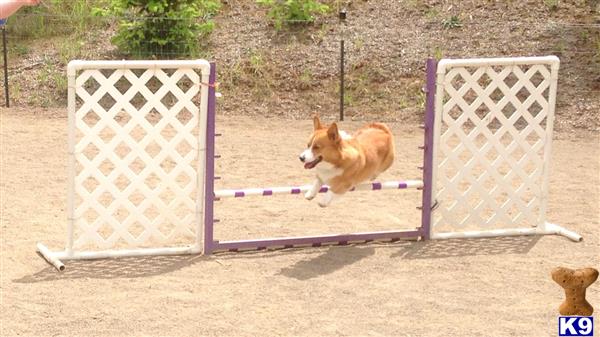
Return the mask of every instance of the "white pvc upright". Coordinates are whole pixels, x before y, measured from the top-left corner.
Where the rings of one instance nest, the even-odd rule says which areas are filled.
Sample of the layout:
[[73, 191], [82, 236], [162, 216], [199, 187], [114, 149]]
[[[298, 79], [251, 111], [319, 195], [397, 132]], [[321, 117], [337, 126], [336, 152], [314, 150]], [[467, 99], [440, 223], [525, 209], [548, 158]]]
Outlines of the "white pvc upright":
[[201, 242], [205, 159], [208, 84], [210, 65], [206, 60], [187, 61], [71, 61], [68, 66], [69, 177], [68, 186], [68, 220], [66, 249], [61, 252], [52, 252], [38, 243], [38, 251], [50, 262], [61, 270], [65, 267], [60, 260], [149, 255], [200, 253]]
[[580, 235], [545, 221], [548, 200], [550, 157], [559, 64], [559, 59], [554, 56], [541, 57], [441, 60], [437, 67], [432, 202], [437, 202], [439, 206], [432, 211], [431, 239], [544, 234], [560, 234], [576, 241], [582, 240]]

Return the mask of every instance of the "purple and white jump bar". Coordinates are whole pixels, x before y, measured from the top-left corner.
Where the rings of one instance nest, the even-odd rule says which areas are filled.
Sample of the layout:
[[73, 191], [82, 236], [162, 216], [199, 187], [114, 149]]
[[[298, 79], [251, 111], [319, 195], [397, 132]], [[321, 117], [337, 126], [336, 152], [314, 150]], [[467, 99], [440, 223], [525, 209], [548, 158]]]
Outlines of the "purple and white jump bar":
[[[307, 192], [312, 186], [310, 185], [305, 185], [301, 186], [283, 187], [261, 188], [235, 189], [230, 189], [216, 190], [214, 194], [216, 198], [237, 198], [251, 196], [269, 196], [277, 194], [299, 194]], [[360, 184], [350, 191], [364, 191], [381, 190], [398, 189], [419, 188], [423, 188], [423, 182], [420, 180], [408, 180], [404, 181], [398, 181], [376, 182]], [[329, 186], [323, 185], [319, 191], [319, 193], [324, 193], [329, 190]]]

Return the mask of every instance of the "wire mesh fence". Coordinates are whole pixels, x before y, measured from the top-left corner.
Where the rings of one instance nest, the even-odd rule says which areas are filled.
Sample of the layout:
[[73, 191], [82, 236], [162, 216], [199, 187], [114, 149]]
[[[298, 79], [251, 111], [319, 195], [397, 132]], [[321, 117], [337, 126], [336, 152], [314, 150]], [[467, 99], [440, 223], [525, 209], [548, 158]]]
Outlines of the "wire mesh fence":
[[[558, 104], [588, 111], [599, 105], [600, 89], [600, 22], [592, 17], [598, 13], [592, 11], [589, 18], [574, 21], [564, 17], [536, 20], [517, 17], [504, 19], [497, 26], [478, 19], [477, 14], [458, 16], [455, 20], [442, 5], [403, 12], [390, 11], [390, 1], [367, 5], [332, 2], [330, 12], [313, 20], [285, 20], [286, 27], [277, 31], [265, 8], [243, 1], [229, 1], [215, 16], [194, 18], [195, 22], [215, 21], [211, 31], [194, 36], [194, 49], [178, 48], [182, 43], [169, 33], [169, 24], [190, 19], [178, 17], [96, 16], [88, 9], [77, 8], [63, 13], [40, 9], [20, 12], [10, 18], [7, 26], [12, 99], [17, 104], [31, 106], [64, 106], [66, 95], [65, 65], [72, 59], [117, 59], [130, 58], [159, 59], [206, 58], [217, 61], [223, 99], [219, 103], [221, 113], [232, 114], [238, 113], [305, 118], [315, 111], [333, 118], [339, 109], [340, 41], [344, 39], [346, 80], [343, 100], [348, 118], [366, 119], [376, 115], [381, 120], [420, 120], [424, 103], [423, 84], [424, 61], [426, 57], [447, 58], [554, 55], [561, 59]], [[139, 54], [128, 53], [118, 48], [114, 40], [121, 24], [147, 24], [151, 25], [156, 35], [165, 39], [165, 43], [148, 43]], [[338, 18], [338, 9], [347, 5], [349, 9], [347, 19], [342, 23]], [[88, 1], [88, 7], [99, 7], [104, 1]]]

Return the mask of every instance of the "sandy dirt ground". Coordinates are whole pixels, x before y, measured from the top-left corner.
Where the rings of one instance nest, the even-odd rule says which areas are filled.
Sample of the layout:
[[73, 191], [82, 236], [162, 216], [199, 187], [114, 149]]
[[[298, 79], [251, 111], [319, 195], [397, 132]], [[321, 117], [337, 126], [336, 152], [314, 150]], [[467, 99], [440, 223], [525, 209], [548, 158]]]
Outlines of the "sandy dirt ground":
[[[243, 253], [223, 253], [212, 256], [145, 257], [68, 263], [65, 272], [59, 273], [35, 253], [35, 244], [42, 241], [53, 250], [63, 249], [66, 232], [66, 172], [67, 162], [66, 119], [45, 117], [21, 110], [1, 111], [1, 336], [56, 336], [69, 335], [88, 336], [272, 336], [313, 336], [336, 335], [361, 336], [548, 336], [557, 335], [557, 308], [563, 298], [563, 290], [550, 279], [550, 270], [557, 266], [599, 268], [600, 182], [600, 147], [598, 134], [580, 133], [555, 134], [548, 219], [580, 233], [585, 239], [578, 244], [558, 236], [387, 243]], [[225, 239], [411, 228], [418, 224], [419, 191], [354, 192], [326, 210], [297, 196], [224, 201], [216, 206], [217, 223], [216, 238]], [[217, 141], [218, 152], [223, 156], [216, 168], [223, 178], [217, 187], [259, 187], [309, 183], [311, 176], [296, 161], [311, 128], [311, 122], [275, 119], [219, 117], [217, 129], [225, 135]], [[391, 124], [396, 134], [398, 161], [381, 179], [419, 179], [421, 131], [412, 125]], [[588, 300], [600, 311], [600, 281], [588, 288]], [[352, 132], [360, 123], [347, 121], [341, 127]]]

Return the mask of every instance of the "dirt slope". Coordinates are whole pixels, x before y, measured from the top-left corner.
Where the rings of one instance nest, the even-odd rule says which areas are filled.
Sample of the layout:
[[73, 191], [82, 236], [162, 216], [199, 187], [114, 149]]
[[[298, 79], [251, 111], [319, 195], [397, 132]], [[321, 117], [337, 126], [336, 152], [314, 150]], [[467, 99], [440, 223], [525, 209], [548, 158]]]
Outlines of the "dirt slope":
[[[346, 92], [347, 111], [352, 118], [420, 121], [423, 99], [424, 60], [429, 56], [458, 58], [467, 57], [529, 56], [554, 54], [561, 58], [561, 67], [558, 127], [573, 126], [592, 129], [600, 127], [600, 18], [594, 4], [583, 1], [559, 2], [558, 8], [552, 9], [540, 1], [409, 1], [382, 0], [378, 1], [356, 1], [351, 3], [344, 35], [346, 41], [348, 80]], [[303, 30], [294, 29], [276, 34], [264, 19], [264, 12], [252, 1], [228, 1], [228, 10], [218, 17], [218, 33], [211, 36], [211, 51], [216, 61], [223, 64], [220, 71], [225, 97], [221, 112], [228, 114], [244, 113], [272, 116], [306, 117], [314, 110], [333, 117], [338, 111], [338, 67], [339, 45], [342, 28], [335, 17], [323, 19], [316, 26]], [[453, 16], [458, 16], [461, 27], [445, 28], [443, 24]]]
[[[443, 57], [486, 57], [544, 55], [553, 54], [561, 57], [557, 127], [561, 129], [574, 127], [595, 130], [600, 129], [600, 16], [597, 1], [553, 1], [549, 0], [505, 1], [378, 0], [366, 1], [338, 2], [348, 8], [348, 18], [344, 30], [347, 55], [346, 111], [349, 118], [413, 122], [421, 121], [424, 96], [421, 90], [424, 74], [424, 61], [428, 56]], [[333, 117], [338, 111], [338, 71], [339, 41], [343, 30], [337, 19], [337, 2], [331, 2], [332, 12], [311, 26], [291, 28], [278, 33], [269, 25], [265, 10], [251, 0], [228, 0], [215, 20], [216, 28], [207, 41], [203, 41], [207, 57], [217, 62], [223, 98], [220, 102], [219, 113], [227, 115], [250, 115], [306, 118], [312, 111]], [[122, 58], [110, 44], [109, 40], [115, 26], [92, 30], [83, 40], [74, 39], [72, 44], [77, 46], [73, 52], [67, 38], [61, 37], [39, 41], [20, 41], [18, 27], [14, 28], [11, 44], [14, 55], [25, 44], [30, 52], [11, 58], [13, 99], [17, 105], [30, 107], [45, 106], [65, 107], [66, 98], [65, 64], [70, 58], [105, 59]]]

